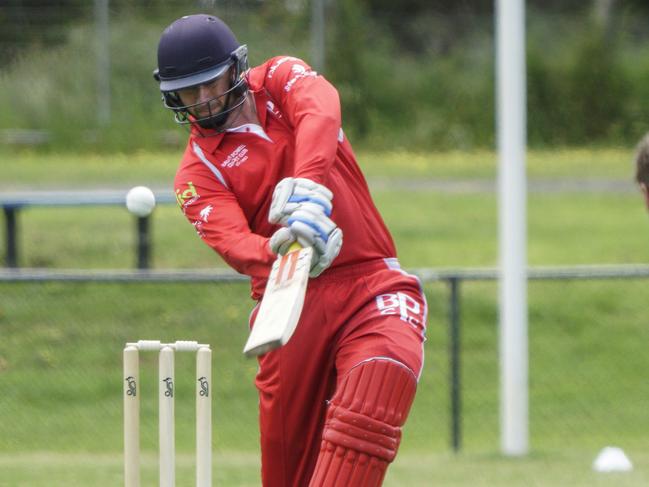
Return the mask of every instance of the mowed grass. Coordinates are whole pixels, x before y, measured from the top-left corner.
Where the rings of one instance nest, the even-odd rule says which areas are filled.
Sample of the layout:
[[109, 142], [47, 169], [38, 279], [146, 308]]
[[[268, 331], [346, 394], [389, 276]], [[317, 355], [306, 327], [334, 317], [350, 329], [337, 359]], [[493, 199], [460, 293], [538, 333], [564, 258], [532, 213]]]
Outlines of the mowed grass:
[[[649, 468], [649, 459], [643, 458], [636, 460], [636, 470], [629, 473], [598, 474], [587, 469], [575, 470], [574, 466], [588, 464], [590, 453], [577, 452], [567, 455], [535, 454], [523, 459], [509, 459], [490, 454], [477, 454], [455, 455], [444, 453], [427, 455], [402, 453], [388, 472], [384, 487], [429, 487], [433, 486], [456, 487], [474, 486], [478, 487], [511, 486], [554, 487], [559, 486], [582, 487], [633, 487], [645, 485], [649, 479], [645, 473]], [[6, 480], [0, 480], [0, 486], [37, 486], [64, 487], [72, 485], [92, 485], [96, 487], [113, 487], [122, 483], [122, 458], [118, 455], [84, 454], [29, 453], [0, 456], [0, 464]], [[234, 452], [214, 455], [213, 462], [217, 465], [213, 474], [213, 486], [255, 487], [260, 485], [257, 472], [259, 467], [258, 456], [251, 453]], [[177, 465], [177, 485], [184, 487], [190, 486], [194, 477], [192, 456], [179, 454]], [[157, 461], [153, 455], [144, 455], [142, 465], [142, 485], [157, 485]], [[8, 478], [22, 479], [14, 482]]]
[[[462, 453], [452, 454], [449, 447], [448, 290], [442, 282], [425, 284], [430, 316], [425, 368], [399, 455], [386, 480], [388, 486], [641, 486], [649, 480], [649, 417], [646, 413], [649, 385], [642, 371], [649, 369], [645, 304], [649, 298], [646, 280], [530, 282], [529, 295], [531, 456], [515, 460], [499, 455], [497, 287], [493, 282], [469, 282], [462, 284]], [[0, 285], [0, 381], [4, 392], [0, 397], [0, 486], [112, 486], [121, 484], [121, 352], [124, 341], [144, 337], [164, 339], [191, 338], [211, 343], [214, 350], [214, 485], [240, 486], [259, 485], [256, 396], [252, 383], [257, 365], [240, 354], [251, 304], [246, 284], [4, 283]], [[629, 181], [629, 193], [532, 193], [528, 202], [528, 256], [531, 265], [617, 264], [644, 263], [649, 259], [649, 227], [640, 198]], [[398, 246], [400, 259], [405, 267], [493, 267], [498, 262], [496, 194], [396, 190], [387, 188], [372, 192]], [[27, 208], [20, 214], [21, 265], [52, 268], [131, 268], [134, 264], [134, 220], [121, 207]], [[103, 187], [125, 188], [139, 183], [159, 187], [169, 183], [177, 156], [144, 153], [131, 156], [74, 156], [14, 155], [10, 165], [2, 164], [2, 188]], [[359, 154], [370, 178], [493, 178], [496, 156], [485, 154]], [[152, 217], [154, 268], [220, 268], [225, 264], [201, 242], [176, 207], [160, 206]], [[540, 178], [630, 178], [629, 150], [591, 151], [530, 153], [529, 175]], [[178, 358], [177, 398], [178, 486], [193, 484], [193, 364], [188, 356]], [[142, 412], [143, 477], [147, 485], [156, 484], [156, 420], [154, 355], [143, 357]], [[611, 443], [625, 448], [636, 468], [628, 474], [595, 474], [590, 466], [599, 449]]]
[[[171, 182], [182, 153], [182, 148], [155, 153], [143, 151], [131, 154], [49, 153], [29, 151], [0, 151], [2, 174], [0, 190], [10, 190], [60, 187], [77, 188], [99, 186], [118, 187], [133, 184], [146, 184], [156, 187], [171, 187]], [[357, 158], [367, 178], [462, 179], [495, 178], [498, 167], [498, 156], [492, 151], [421, 153], [396, 150], [387, 152], [358, 151]], [[611, 178], [632, 180], [633, 147], [600, 149], [538, 150], [528, 152], [526, 160], [527, 173], [532, 178], [567, 178], [576, 179]]]
[[[443, 267], [494, 266], [497, 261], [497, 194], [488, 192], [478, 193], [438, 192], [424, 188], [418, 190], [392, 189], [384, 182], [398, 179], [420, 182], [426, 179], [444, 180], [471, 179], [496, 180], [497, 156], [491, 152], [412, 153], [395, 151], [388, 153], [360, 152], [358, 158], [369, 180], [381, 180], [380, 188], [373, 191], [376, 202], [395, 238], [402, 264], [411, 268], [428, 266]], [[530, 151], [527, 158], [527, 172], [532, 179], [600, 179], [627, 180], [629, 192], [587, 193], [530, 193], [528, 199], [528, 251], [530, 265], [645, 262], [648, 256], [646, 217], [632, 182], [632, 148], [597, 150]], [[28, 206], [19, 213], [20, 264], [25, 267], [92, 268], [132, 267], [135, 262], [135, 219], [122, 207], [41, 208]], [[169, 192], [181, 151], [169, 151], [162, 153], [148, 153], [99, 155], [85, 154], [0, 153], [0, 191], [35, 189], [87, 189], [108, 187], [127, 191], [132, 185], [143, 184]], [[217, 255], [200, 241], [174, 205], [160, 205], [152, 217], [154, 241], [153, 265], [158, 268], [224, 266]]]
[[[649, 337], [641, 306], [649, 296], [642, 282], [631, 281], [604, 285], [595, 282], [553, 283], [534, 282], [530, 287], [531, 457], [515, 460], [498, 456], [498, 416], [497, 313], [494, 283], [468, 283], [463, 286], [462, 407], [463, 453], [456, 456], [449, 454], [448, 364], [446, 327], [446, 291], [442, 284], [426, 285], [431, 317], [425, 368], [399, 456], [386, 485], [527, 485], [532, 478], [535, 485], [641, 485], [647, 471], [646, 435], [649, 425], [645, 407], [649, 386], [641, 373], [649, 364], [644, 349]], [[121, 475], [121, 347], [134, 335], [168, 340], [187, 336], [212, 343], [214, 351], [214, 392], [215, 477], [220, 485], [254, 485], [258, 481], [256, 399], [252, 381], [257, 366], [240, 355], [248, 308], [245, 284], [49, 284], [1, 284], [3, 340], [0, 344], [3, 383], [7, 392], [0, 403], [0, 416], [12, 418], [1, 425], [0, 464], [14, 485], [108, 485]], [[177, 441], [180, 457], [179, 478], [191, 486], [193, 435], [193, 359], [182, 355], [177, 358]], [[155, 355], [142, 356], [142, 443], [145, 453], [144, 476], [154, 482], [156, 438]], [[635, 474], [596, 477], [589, 468], [598, 450], [611, 442], [623, 446], [636, 464]]]
[[[646, 262], [649, 258], [649, 234], [646, 215], [639, 196], [634, 193], [574, 193], [542, 194], [529, 194], [528, 209], [528, 253], [531, 266]], [[429, 267], [462, 267], [495, 266], [498, 258], [497, 196], [489, 193], [472, 193], [468, 194], [377, 190], [372, 193], [396, 242], [401, 263], [408, 268]], [[22, 210], [19, 219], [19, 263], [24, 267], [69, 268], [134, 268], [136, 240], [135, 219], [122, 207], [45, 208], [34, 207]], [[152, 243], [152, 265], [156, 268], [203, 268], [226, 267], [218, 255], [203, 243], [175, 205], [162, 205], [156, 209], [151, 221]]]

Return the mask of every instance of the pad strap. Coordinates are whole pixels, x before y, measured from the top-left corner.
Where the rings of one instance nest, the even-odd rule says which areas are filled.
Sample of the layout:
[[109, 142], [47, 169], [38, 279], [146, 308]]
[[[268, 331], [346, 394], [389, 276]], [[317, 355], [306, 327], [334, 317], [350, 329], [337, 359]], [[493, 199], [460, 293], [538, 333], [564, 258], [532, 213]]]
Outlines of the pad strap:
[[329, 408], [328, 417], [322, 439], [390, 462], [394, 460], [401, 437], [401, 428], [397, 426], [392, 426], [382, 421], [377, 420], [360, 413], [354, 412], [335, 405]]

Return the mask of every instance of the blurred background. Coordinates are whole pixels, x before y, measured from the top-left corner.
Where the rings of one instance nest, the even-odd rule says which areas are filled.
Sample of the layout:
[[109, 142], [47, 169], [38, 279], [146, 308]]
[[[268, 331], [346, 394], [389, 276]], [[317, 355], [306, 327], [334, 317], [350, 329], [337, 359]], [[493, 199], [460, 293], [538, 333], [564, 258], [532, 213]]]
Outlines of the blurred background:
[[[155, 47], [162, 28], [182, 14], [203, 11], [216, 12], [232, 25], [241, 42], [248, 42], [253, 66], [273, 55], [289, 52], [315, 64], [341, 91], [346, 129], [357, 143], [377, 149], [405, 148], [423, 150], [491, 148], [494, 142], [494, 2], [485, 0], [437, 1], [407, 0], [396, 2], [381, 0], [179, 0], [172, 2], [164, 0], [4, 0], [0, 14], [0, 59], [3, 65], [0, 122], [6, 141], [18, 143], [10, 129], [26, 129], [48, 132], [34, 139], [53, 148], [80, 148], [105, 151], [160, 148], [160, 144], [179, 144], [182, 138], [170, 130], [168, 113], [156, 108], [158, 96], [150, 75], [156, 63]], [[646, 127], [648, 109], [643, 102], [649, 90], [649, 58], [647, 51], [649, 5], [641, 0], [527, 1], [527, 27], [529, 138], [530, 147], [591, 144], [633, 144]]]
[[[517, 459], [501, 456], [499, 423], [498, 288], [493, 270], [498, 263], [498, 231], [495, 91], [494, 2], [483, 0], [241, 0], [1, 0], [0, 5], [0, 201], [3, 208], [0, 303], [0, 486], [113, 486], [122, 483], [121, 351], [125, 342], [140, 339], [193, 339], [210, 343], [214, 351], [214, 485], [260, 485], [254, 363], [241, 356], [250, 308], [247, 282], [222, 281], [225, 263], [203, 244], [172, 202], [171, 183], [188, 135], [163, 108], [153, 76], [159, 33], [180, 15], [203, 12], [220, 15], [249, 47], [251, 66], [280, 53], [302, 57], [333, 82], [341, 94], [344, 128], [354, 147], [377, 204], [396, 240], [401, 264], [422, 277], [430, 308], [425, 370], [400, 452], [385, 481], [389, 486], [637, 486], [649, 484], [648, 299], [649, 221], [633, 179], [634, 146], [649, 128], [649, 3], [640, 0], [526, 1], [527, 102], [528, 258], [530, 266], [550, 271], [529, 283], [530, 453]], [[193, 483], [193, 363], [189, 355], [177, 357], [178, 486]], [[148, 223], [149, 259], [145, 267], [168, 275], [152, 281], [138, 272], [138, 224], [122, 205], [127, 189], [140, 183], [154, 188], [159, 204]], [[142, 356], [142, 411], [143, 477], [149, 486], [156, 483], [155, 356]], [[601, 474], [591, 469], [596, 453], [609, 444], [623, 448], [635, 466], [632, 472]]]

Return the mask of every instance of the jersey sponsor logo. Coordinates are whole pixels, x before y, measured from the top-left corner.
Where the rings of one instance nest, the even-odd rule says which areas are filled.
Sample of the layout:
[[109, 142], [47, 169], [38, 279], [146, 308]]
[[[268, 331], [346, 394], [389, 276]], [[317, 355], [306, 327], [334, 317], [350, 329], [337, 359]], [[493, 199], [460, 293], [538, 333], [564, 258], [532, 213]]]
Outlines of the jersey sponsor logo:
[[407, 294], [402, 292], [391, 293], [383, 294], [376, 297], [376, 303], [378, 311], [382, 315], [398, 315], [400, 319], [408, 323], [416, 328], [422, 328], [422, 308], [420, 303]]
[[221, 163], [221, 167], [228, 168], [235, 167], [239, 166], [248, 160], [248, 149], [245, 144], [241, 144]]
[[278, 68], [280, 66], [284, 63], [292, 60], [297, 62], [297, 58], [288, 56], [287, 57], [283, 57], [277, 60], [270, 68], [267, 75], [267, 78], [270, 79], [272, 78], [275, 72]]
[[194, 225], [195, 230], [199, 237], [204, 238], [206, 235], [203, 226], [204, 225], [203, 221], [199, 220], [196, 220], [192, 222], [193, 227]]
[[278, 110], [273, 102], [269, 100], [268, 102], [267, 100], [267, 110], [269, 111], [275, 116], [279, 119], [281, 119], [282, 115], [280, 111]]
[[284, 91], [289, 92], [297, 81], [304, 78], [309, 77], [316, 77], [319, 75], [314, 70], [308, 69], [304, 66], [300, 64], [294, 64], [291, 69], [293, 76], [286, 84], [284, 87]]
[[209, 204], [203, 208], [199, 213], [200, 217], [203, 222], [207, 223], [210, 215], [213, 210], [213, 205]]
[[176, 188], [175, 192], [178, 205], [184, 210], [188, 206], [196, 202], [200, 197], [192, 182], [187, 182], [187, 189], [183, 190], [179, 188]]

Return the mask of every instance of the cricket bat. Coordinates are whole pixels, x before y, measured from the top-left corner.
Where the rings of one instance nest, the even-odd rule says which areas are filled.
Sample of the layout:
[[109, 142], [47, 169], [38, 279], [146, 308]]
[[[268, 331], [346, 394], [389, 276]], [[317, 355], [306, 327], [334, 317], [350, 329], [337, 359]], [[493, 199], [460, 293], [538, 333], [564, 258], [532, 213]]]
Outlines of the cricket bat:
[[258, 356], [282, 346], [287, 343], [293, 334], [300, 317], [305, 297], [313, 251], [311, 247], [302, 248], [299, 244], [294, 243], [286, 254], [277, 258], [272, 267], [261, 304], [252, 330], [243, 350], [244, 354], [249, 357]]

